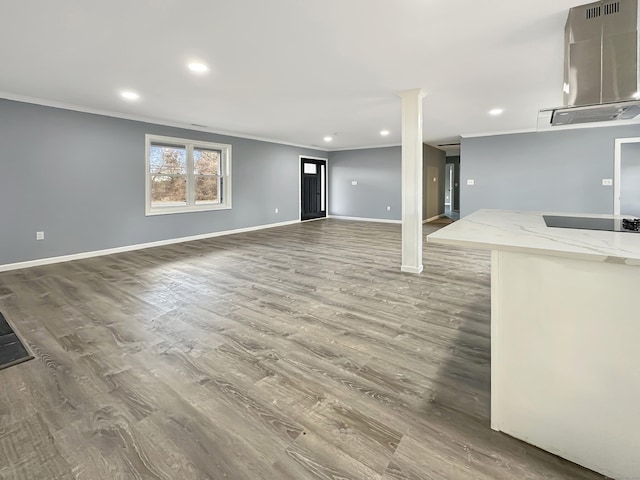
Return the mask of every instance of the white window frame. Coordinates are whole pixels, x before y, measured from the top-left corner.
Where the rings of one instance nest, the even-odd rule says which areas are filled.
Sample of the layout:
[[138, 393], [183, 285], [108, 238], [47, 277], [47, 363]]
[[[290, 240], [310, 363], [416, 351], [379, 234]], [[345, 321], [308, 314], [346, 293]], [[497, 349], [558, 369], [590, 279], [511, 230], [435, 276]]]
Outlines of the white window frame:
[[[212, 143], [180, 138], [145, 134], [145, 216], [207, 211], [232, 209], [231, 188], [232, 183], [231, 178], [232, 146], [228, 144]], [[177, 206], [152, 206], [151, 198], [150, 148], [154, 142], [184, 147], [187, 153], [187, 185], [186, 189], [187, 205]], [[198, 148], [217, 150], [221, 152], [220, 163], [220, 169], [222, 181], [222, 203], [195, 205], [195, 180], [193, 151]]]

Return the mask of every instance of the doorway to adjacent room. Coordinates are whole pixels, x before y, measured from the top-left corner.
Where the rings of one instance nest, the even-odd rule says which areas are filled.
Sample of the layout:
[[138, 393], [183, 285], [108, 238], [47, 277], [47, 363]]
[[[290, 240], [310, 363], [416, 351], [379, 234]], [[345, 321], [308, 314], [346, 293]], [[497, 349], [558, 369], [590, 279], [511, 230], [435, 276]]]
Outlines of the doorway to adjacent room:
[[459, 219], [459, 167], [459, 157], [447, 157], [447, 163], [445, 164], [444, 209], [445, 215], [450, 218], [455, 220]]
[[640, 185], [640, 137], [633, 138], [620, 138], [615, 140], [614, 195], [614, 214], [632, 216], [640, 219], [640, 188], [637, 187]]

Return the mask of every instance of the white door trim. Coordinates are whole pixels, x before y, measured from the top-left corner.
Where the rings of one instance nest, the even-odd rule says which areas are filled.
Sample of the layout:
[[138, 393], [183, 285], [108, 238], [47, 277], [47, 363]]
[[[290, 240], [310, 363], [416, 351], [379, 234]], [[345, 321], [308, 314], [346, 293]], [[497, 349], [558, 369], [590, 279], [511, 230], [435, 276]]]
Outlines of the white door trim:
[[329, 162], [328, 158], [316, 157], [308, 155], [299, 155], [298, 164], [298, 184], [299, 188], [298, 199], [298, 205], [299, 209], [298, 220], [302, 221], [301, 215], [302, 207], [302, 180], [301, 176], [302, 172], [302, 159], [318, 160], [325, 161], [325, 195], [326, 219], [329, 215]]
[[614, 202], [613, 215], [620, 215], [620, 202], [621, 190], [620, 192], [621, 177], [622, 145], [629, 143], [640, 143], [640, 137], [631, 137], [627, 138], [619, 138], [615, 139], [614, 171]]

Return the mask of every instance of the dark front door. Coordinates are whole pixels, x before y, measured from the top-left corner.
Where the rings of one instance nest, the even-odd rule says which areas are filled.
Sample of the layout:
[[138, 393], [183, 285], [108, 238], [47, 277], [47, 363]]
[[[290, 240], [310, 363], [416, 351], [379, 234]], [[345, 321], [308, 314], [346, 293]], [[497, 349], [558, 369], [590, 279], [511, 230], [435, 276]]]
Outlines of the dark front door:
[[302, 209], [301, 216], [301, 220], [306, 220], [326, 217], [326, 160], [303, 158], [301, 160], [301, 205]]

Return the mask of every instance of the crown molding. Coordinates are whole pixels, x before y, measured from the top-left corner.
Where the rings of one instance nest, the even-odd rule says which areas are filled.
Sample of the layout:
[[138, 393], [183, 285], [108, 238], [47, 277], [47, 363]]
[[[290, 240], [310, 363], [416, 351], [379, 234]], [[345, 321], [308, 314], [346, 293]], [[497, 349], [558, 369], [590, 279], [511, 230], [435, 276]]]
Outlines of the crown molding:
[[460, 138], [475, 138], [497, 136], [518, 134], [531, 133], [540, 133], [553, 132], [567, 130], [587, 129], [596, 128], [604, 128], [622, 126], [631, 126], [635, 125], [640, 126], [640, 120], [633, 119], [631, 120], [620, 120], [604, 122], [596, 122], [573, 125], [566, 125], [550, 127], [512, 130], [492, 132], [462, 134]]
[[401, 147], [401, 144], [385, 144], [383, 145], [362, 146], [360, 147], [350, 147], [340, 148], [328, 150], [329, 153], [332, 153], [344, 151], [360, 150], [373, 149], [387, 148], [396, 147]]
[[270, 138], [243, 134], [235, 132], [225, 131], [197, 125], [144, 116], [88, 107], [62, 102], [0, 91], [0, 99], [4, 99], [14, 101], [79, 112], [147, 123], [209, 133], [238, 138], [258, 141], [313, 150], [326, 152], [330, 150], [323, 147], [292, 143]]

